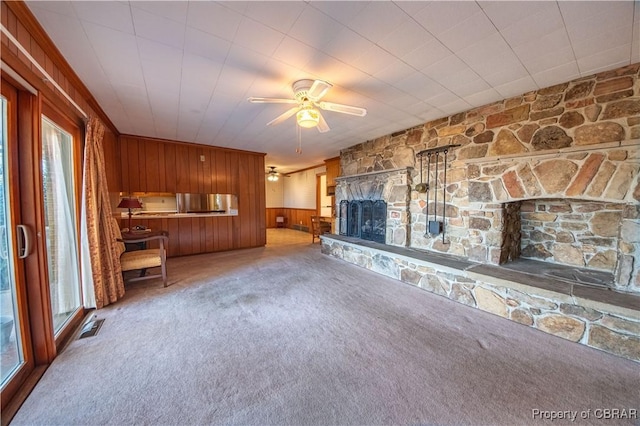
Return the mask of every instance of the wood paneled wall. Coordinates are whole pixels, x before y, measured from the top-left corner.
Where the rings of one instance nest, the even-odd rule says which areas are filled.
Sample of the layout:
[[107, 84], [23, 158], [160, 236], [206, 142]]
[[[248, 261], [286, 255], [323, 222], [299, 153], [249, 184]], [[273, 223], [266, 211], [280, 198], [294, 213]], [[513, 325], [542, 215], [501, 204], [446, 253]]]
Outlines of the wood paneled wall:
[[[153, 229], [163, 228], [170, 232], [170, 256], [262, 246], [266, 244], [264, 154], [133, 136], [120, 136], [120, 155], [122, 174], [122, 191], [126, 193], [140, 192], [161, 193], [229, 193], [238, 196], [238, 216], [220, 217], [166, 219], [166, 223], [148, 225]], [[141, 219], [138, 224], [144, 224]]]
[[276, 216], [285, 216], [285, 226], [292, 229], [292, 225], [296, 224], [306, 226], [311, 230], [311, 216], [318, 214], [315, 209], [306, 209], [284, 208], [268, 208], [266, 212], [266, 219], [267, 227], [272, 228], [276, 228]]

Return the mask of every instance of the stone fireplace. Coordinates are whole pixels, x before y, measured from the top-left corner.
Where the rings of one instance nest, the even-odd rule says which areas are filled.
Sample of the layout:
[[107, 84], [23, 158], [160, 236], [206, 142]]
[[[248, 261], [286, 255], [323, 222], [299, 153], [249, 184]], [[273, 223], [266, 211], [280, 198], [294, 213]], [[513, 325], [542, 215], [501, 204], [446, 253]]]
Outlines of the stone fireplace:
[[[552, 334], [640, 361], [640, 64], [635, 64], [535, 91], [432, 121], [341, 150], [341, 173], [336, 190], [336, 209], [341, 201], [384, 200], [387, 204], [385, 247], [356, 242], [338, 235], [324, 238], [322, 252], [457, 301], [539, 329]], [[459, 146], [449, 153], [445, 184], [443, 165], [437, 170], [420, 170], [417, 152], [454, 145]], [[430, 234], [428, 224], [437, 211], [446, 233]], [[430, 195], [414, 190], [421, 177], [433, 185]]]
[[410, 169], [404, 168], [367, 173], [346, 177], [336, 178], [336, 203], [339, 213], [339, 233], [343, 235], [356, 236], [363, 239], [362, 230], [367, 227], [366, 220], [371, 218], [365, 218], [364, 224], [359, 216], [354, 216], [354, 212], [362, 212], [364, 207], [374, 208], [374, 204], [380, 210], [384, 203], [384, 230], [380, 233], [379, 222], [376, 228], [376, 238], [365, 236], [364, 239], [375, 241], [389, 245], [408, 246], [408, 208], [410, 200]]

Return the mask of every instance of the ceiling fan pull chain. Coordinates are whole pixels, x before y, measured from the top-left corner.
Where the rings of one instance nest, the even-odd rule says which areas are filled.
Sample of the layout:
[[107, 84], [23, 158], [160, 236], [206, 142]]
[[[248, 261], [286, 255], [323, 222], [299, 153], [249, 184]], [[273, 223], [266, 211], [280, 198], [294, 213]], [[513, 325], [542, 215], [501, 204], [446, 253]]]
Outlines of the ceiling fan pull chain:
[[297, 139], [298, 145], [296, 149], [296, 153], [300, 155], [302, 154], [301, 137], [301, 128], [300, 126], [296, 124]]

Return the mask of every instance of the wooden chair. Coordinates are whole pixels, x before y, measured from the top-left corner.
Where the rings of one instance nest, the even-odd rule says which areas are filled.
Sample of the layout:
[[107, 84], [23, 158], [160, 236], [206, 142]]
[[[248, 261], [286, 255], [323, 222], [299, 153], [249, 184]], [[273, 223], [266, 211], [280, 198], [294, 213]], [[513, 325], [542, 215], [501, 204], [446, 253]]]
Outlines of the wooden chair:
[[326, 222], [322, 222], [318, 216], [311, 216], [312, 232], [312, 244], [315, 243], [315, 239], [321, 237], [319, 236], [325, 233], [330, 232], [331, 228], [330, 224]]
[[[127, 244], [146, 243], [157, 240], [159, 243], [159, 248], [147, 248], [139, 250], [130, 251], [126, 251], [125, 241], [122, 236], [117, 220], [114, 218], [112, 222], [117, 238], [118, 249], [120, 253], [120, 260], [122, 272], [137, 270], [142, 270], [140, 276], [133, 278], [129, 278], [124, 282], [132, 282], [142, 280], [157, 278], [162, 278], [164, 287], [167, 286], [166, 255], [165, 245], [168, 241], [168, 236], [166, 232], [156, 232], [150, 235], [140, 234], [138, 239], [137, 236], [125, 239]], [[156, 274], [146, 275], [146, 270], [152, 268], [160, 267], [160, 272]]]

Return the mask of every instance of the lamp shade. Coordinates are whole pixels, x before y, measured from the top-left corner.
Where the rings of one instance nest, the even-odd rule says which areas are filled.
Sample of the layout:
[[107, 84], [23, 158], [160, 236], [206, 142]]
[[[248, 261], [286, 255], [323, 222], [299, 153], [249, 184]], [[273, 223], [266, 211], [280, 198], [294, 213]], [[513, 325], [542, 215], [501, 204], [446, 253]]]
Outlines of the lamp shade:
[[317, 126], [319, 122], [319, 113], [314, 109], [310, 108], [308, 109], [302, 109], [298, 112], [296, 116], [298, 125], [307, 128], [311, 128]]
[[116, 207], [121, 208], [125, 208], [129, 209], [138, 208], [142, 208], [142, 205], [138, 199], [136, 198], [124, 197], [126, 198], [122, 198], [118, 206]]

